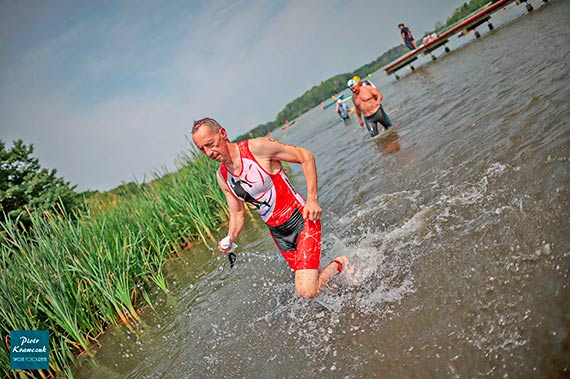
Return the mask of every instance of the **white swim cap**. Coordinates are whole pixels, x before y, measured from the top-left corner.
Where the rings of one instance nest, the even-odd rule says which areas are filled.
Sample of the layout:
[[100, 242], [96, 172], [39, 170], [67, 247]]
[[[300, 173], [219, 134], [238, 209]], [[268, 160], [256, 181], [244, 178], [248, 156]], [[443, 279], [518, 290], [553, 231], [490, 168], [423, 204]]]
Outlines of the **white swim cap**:
[[347, 83], [347, 87], [350, 89], [351, 89], [358, 84], [357, 83], [354, 79], [349, 79]]

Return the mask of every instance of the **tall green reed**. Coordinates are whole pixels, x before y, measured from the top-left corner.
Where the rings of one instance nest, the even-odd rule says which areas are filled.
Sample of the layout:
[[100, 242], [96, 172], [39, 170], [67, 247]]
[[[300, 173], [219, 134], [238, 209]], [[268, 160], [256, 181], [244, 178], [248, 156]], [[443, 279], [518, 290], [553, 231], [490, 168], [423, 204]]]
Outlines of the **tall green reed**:
[[[121, 196], [112, 195], [91, 199], [87, 205], [88, 210], [74, 219], [64, 211], [40, 214], [30, 212], [33, 227], [25, 232], [14, 222], [9, 220], [1, 226], [4, 238], [0, 247], [0, 314], [2, 339], [6, 340], [10, 330], [31, 330], [46, 329], [50, 331], [50, 371], [39, 375], [48, 376], [60, 372], [69, 373], [68, 363], [79, 353], [91, 354], [91, 348], [101, 333], [110, 325], [124, 325], [134, 329], [142, 304], [153, 305], [148, 289], [158, 287], [168, 292], [163, 271], [166, 260], [174, 254], [179, 254], [188, 243], [196, 241], [213, 244], [215, 232], [227, 218], [228, 212], [224, 197], [217, 184], [215, 174], [218, 164], [201, 155], [193, 152], [180, 158], [178, 171], [164, 176], [146, 185], [140, 185], [135, 192]], [[30, 371], [9, 371], [9, 353], [7, 348], [0, 348], [0, 361], [6, 377], [35, 377]]]

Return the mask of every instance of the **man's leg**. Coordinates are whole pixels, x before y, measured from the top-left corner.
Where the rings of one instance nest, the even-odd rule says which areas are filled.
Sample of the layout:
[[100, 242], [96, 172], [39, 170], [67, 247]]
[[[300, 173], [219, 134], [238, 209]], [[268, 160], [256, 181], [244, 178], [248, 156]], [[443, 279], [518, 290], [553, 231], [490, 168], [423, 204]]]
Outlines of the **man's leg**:
[[372, 118], [365, 117], [365, 123], [371, 137], [376, 137], [374, 136], [378, 135], [378, 130], [377, 121]]
[[382, 124], [385, 130], [386, 130], [393, 125], [392, 124], [388, 116], [383, 109], [381, 105], [378, 112], [377, 111], [377, 116], [376, 120]]
[[[320, 270], [310, 269], [297, 270], [295, 273], [295, 287], [297, 292], [301, 297], [308, 298], [313, 298], [319, 295], [323, 287], [325, 287], [332, 277], [338, 273], [339, 264], [334, 261]], [[340, 256], [335, 259], [341, 262], [344, 269], [348, 263], [348, 258], [345, 256]]]
[[[321, 228], [320, 221], [305, 220], [305, 225], [299, 236], [297, 243], [297, 250], [293, 259], [291, 267], [295, 268], [295, 285], [297, 293], [302, 297], [307, 298], [313, 298], [319, 295], [323, 287], [327, 284], [331, 277], [338, 273], [339, 265], [334, 261], [324, 268], [320, 269], [321, 247]], [[349, 260], [344, 256], [336, 258], [345, 267]]]

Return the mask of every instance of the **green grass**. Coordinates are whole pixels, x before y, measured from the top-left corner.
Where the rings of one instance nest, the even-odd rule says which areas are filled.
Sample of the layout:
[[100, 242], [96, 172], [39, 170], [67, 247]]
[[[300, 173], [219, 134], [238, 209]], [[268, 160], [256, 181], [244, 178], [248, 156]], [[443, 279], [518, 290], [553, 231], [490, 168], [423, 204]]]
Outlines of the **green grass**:
[[202, 241], [208, 245], [215, 244], [214, 233], [228, 217], [227, 205], [215, 179], [217, 164], [203, 155], [193, 153], [182, 158], [177, 173], [168, 174], [123, 196], [112, 194], [92, 198], [88, 203], [88, 211], [74, 220], [63, 211], [43, 214], [30, 213], [33, 227], [26, 232], [10, 221], [0, 225], [5, 239], [0, 246], [0, 314], [2, 338], [5, 342], [10, 330], [50, 330], [50, 372], [9, 371], [9, 351], [5, 343], [0, 350], [0, 361], [5, 377], [45, 377], [59, 373], [69, 373], [68, 365], [79, 353], [90, 354], [99, 335], [110, 325], [125, 325], [131, 328], [139, 318], [139, 311], [144, 304], [152, 305], [148, 289], [158, 287], [167, 292], [163, 269], [166, 260], [174, 254], [180, 253], [190, 242]]

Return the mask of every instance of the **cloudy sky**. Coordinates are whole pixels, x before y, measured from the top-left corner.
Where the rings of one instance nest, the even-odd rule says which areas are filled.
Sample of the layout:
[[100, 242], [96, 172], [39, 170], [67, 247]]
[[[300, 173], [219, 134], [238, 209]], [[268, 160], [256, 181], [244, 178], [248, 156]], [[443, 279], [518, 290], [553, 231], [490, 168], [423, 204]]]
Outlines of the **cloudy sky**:
[[148, 179], [153, 173], [173, 169], [176, 157], [190, 146], [189, 137], [192, 121], [205, 116], [215, 117], [235, 137], [262, 123], [272, 121], [285, 105], [315, 85], [337, 74], [351, 71], [375, 59], [387, 50], [401, 42], [397, 27], [400, 21], [410, 26], [418, 39], [438, 21], [444, 21], [464, 0], [364, 0], [358, 1], [316, 0], [144, 1], [0, 0], [0, 137], [10, 148], [12, 140], [19, 139], [33, 145], [43, 167], [56, 168], [59, 174], [82, 190], [107, 190], [125, 182]]

